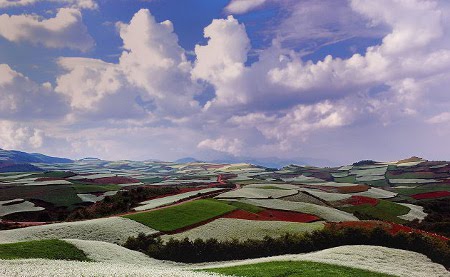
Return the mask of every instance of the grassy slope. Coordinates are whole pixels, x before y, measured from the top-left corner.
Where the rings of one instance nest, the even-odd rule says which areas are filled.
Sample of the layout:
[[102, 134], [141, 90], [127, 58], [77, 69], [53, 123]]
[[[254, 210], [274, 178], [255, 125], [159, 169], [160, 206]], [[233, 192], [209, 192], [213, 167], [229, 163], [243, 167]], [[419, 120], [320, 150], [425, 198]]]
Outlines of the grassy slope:
[[58, 240], [41, 240], [39, 241], [31, 241], [7, 244], [0, 244], [0, 259], [28, 259], [37, 258], [57, 260], [68, 260], [85, 261], [89, 261], [89, 260], [83, 251], [80, 250], [73, 245], [64, 241]]
[[410, 209], [407, 207], [400, 205], [396, 203], [384, 200], [380, 200], [379, 204], [375, 206], [372, 206], [368, 204], [361, 205], [357, 206], [346, 207], [340, 208], [343, 210], [350, 213], [359, 212], [370, 216], [377, 219], [389, 221], [397, 223], [405, 223], [406, 221], [397, 217], [398, 216], [403, 215], [408, 213]]
[[337, 276], [344, 277], [348, 276], [375, 277], [385, 277], [390, 275], [342, 266], [311, 262], [301, 261], [303, 262], [272, 262], [224, 268], [213, 269], [209, 269], [206, 271], [238, 276], [249, 277], [276, 277], [281, 276], [285, 277], [304, 276], [315, 276], [319, 277]]
[[125, 217], [136, 221], [160, 231], [172, 231], [198, 223], [221, 215], [236, 209], [236, 207], [218, 201], [203, 199], [190, 202], [176, 206], [169, 207], [164, 209], [140, 213], [124, 216]]

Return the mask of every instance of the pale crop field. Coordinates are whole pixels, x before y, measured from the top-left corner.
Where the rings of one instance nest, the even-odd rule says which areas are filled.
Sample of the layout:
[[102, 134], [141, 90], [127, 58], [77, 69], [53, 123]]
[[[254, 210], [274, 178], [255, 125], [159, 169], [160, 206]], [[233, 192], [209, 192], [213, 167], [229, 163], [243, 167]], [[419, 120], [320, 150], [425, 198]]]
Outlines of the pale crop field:
[[123, 263], [91, 262], [85, 262], [54, 260], [34, 259], [32, 260], [0, 260], [0, 276], [17, 277], [21, 277], [25, 276], [30, 277], [81, 277], [109, 277], [113, 276], [118, 277], [195, 277], [214, 277], [225, 276], [220, 274], [201, 272], [197, 272], [179, 267], [169, 266], [162, 266], [142, 265]]
[[335, 193], [330, 192], [326, 192], [318, 190], [310, 189], [301, 189], [302, 192], [306, 192], [322, 200], [327, 201], [339, 201], [347, 199], [351, 197], [353, 195], [349, 194]]
[[324, 206], [320, 206], [315, 204], [299, 202], [285, 201], [277, 199], [248, 199], [246, 200], [239, 200], [242, 202], [266, 208], [282, 210], [293, 211], [315, 215], [327, 221], [333, 222], [348, 221], [358, 221], [359, 219], [353, 215], [349, 213], [333, 208]]
[[363, 196], [380, 199], [385, 199], [392, 198], [398, 195], [398, 193], [396, 193], [381, 189], [372, 187], [368, 190], [363, 192], [355, 193], [353, 195]]
[[297, 194], [299, 190], [294, 190], [290, 189], [288, 190], [274, 189], [270, 189], [250, 188], [244, 187], [244, 188], [236, 190], [223, 193], [215, 197], [219, 199], [232, 198], [243, 198], [258, 199], [279, 198]]
[[14, 199], [16, 200], [6, 201], [0, 201], [0, 217], [3, 216], [20, 212], [27, 212], [40, 211], [45, 210], [45, 208], [36, 206], [33, 202], [25, 201], [21, 203], [15, 204], [5, 205], [16, 201], [23, 200], [21, 199]]
[[223, 189], [221, 188], [208, 188], [206, 189], [188, 192], [170, 196], [159, 198], [154, 199], [146, 201], [140, 203], [140, 206], [139, 206], [133, 209], [136, 211], [143, 211], [172, 204], [185, 199], [198, 195], [202, 195], [213, 192], [218, 191]]
[[165, 235], [161, 237], [165, 240], [169, 240], [170, 238], [179, 239], [189, 238], [191, 240], [200, 239], [204, 240], [214, 238], [220, 241], [224, 241], [228, 240], [237, 239], [242, 241], [250, 239], [262, 239], [266, 236], [275, 237], [280, 237], [287, 233], [298, 233], [311, 232], [315, 230], [320, 230], [324, 228], [324, 222], [303, 223], [276, 221], [256, 221], [240, 219], [220, 218], [209, 223], [184, 232], [172, 235]]
[[416, 205], [412, 204], [401, 203], [397, 203], [397, 204], [405, 206], [409, 208], [410, 208], [410, 210], [407, 214], [399, 216], [398, 217], [405, 220], [410, 221], [417, 219], [420, 221], [422, 221], [427, 215], [428, 214], [424, 212], [424, 208], [421, 206]]
[[10, 230], [0, 231], [0, 243], [14, 242], [31, 240], [52, 239], [80, 239], [87, 240], [104, 241], [113, 243], [122, 244], [131, 236], [136, 236], [140, 233], [153, 234], [159, 232], [144, 225], [129, 219], [118, 217], [111, 217], [109, 218], [105, 218], [82, 221], [51, 224]]
[[450, 273], [442, 265], [434, 263], [426, 256], [415, 252], [378, 246], [357, 245], [351, 246], [342, 246], [323, 250], [307, 254], [287, 255], [231, 262], [209, 263], [196, 268], [213, 268], [226, 267], [276, 261], [310, 261], [345, 266], [405, 277], [429, 277], [434, 276], [449, 277]]

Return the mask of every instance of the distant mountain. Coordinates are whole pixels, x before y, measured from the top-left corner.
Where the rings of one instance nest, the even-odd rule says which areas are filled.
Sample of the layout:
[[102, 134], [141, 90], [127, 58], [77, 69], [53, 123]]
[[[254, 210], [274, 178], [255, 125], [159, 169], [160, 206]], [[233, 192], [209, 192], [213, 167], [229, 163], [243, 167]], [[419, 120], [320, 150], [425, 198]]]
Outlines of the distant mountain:
[[5, 162], [7, 161], [18, 164], [25, 163], [45, 163], [49, 164], [54, 163], [69, 163], [74, 162], [69, 159], [53, 157], [41, 154], [35, 153], [28, 153], [20, 151], [12, 150], [6, 150], [0, 149], [0, 161]]
[[251, 164], [265, 167], [270, 168], [281, 168], [285, 166], [293, 164], [298, 165], [306, 165], [322, 167], [325, 166], [339, 166], [339, 164], [328, 160], [311, 158], [282, 159], [274, 157], [259, 158], [245, 157], [237, 157], [228, 155], [224, 155], [224, 157], [219, 159], [209, 160], [202, 160], [190, 157], [183, 158], [174, 162], [179, 163], [185, 163], [201, 161], [215, 163], [223, 163], [227, 164], [242, 163], [247, 163]]
[[199, 162], [200, 160], [190, 157], [185, 157], [187, 158], [182, 158], [175, 161], [173, 162], [178, 163], [186, 163]]

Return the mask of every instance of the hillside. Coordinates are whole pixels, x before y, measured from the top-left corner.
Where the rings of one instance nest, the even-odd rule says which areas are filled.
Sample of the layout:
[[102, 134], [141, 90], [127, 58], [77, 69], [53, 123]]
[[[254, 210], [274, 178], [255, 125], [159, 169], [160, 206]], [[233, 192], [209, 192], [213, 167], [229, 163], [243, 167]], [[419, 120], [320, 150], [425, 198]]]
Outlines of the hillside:
[[[34, 240], [82, 240], [76, 244], [85, 247], [84, 241], [100, 241], [122, 245], [155, 258], [180, 262], [199, 262], [242, 259], [289, 254], [299, 254], [356, 243], [377, 245], [381, 247], [399, 248], [424, 254], [438, 273], [444, 266], [449, 267], [450, 247], [448, 242], [450, 221], [450, 163], [442, 161], [429, 161], [416, 157], [392, 162], [361, 161], [347, 166], [322, 168], [308, 166], [290, 165], [277, 170], [245, 163], [225, 164], [192, 161], [185, 163], [150, 161], [121, 161], [81, 160], [68, 163], [37, 163], [44, 172], [20, 172], [0, 174], [0, 228], [9, 230], [0, 231], [0, 244]], [[399, 276], [407, 276], [397, 271], [377, 270], [376, 261], [368, 256], [364, 267], [349, 263], [343, 265], [354, 269], [371, 271], [363, 274], [388, 273]], [[222, 263], [230, 269], [213, 271], [223, 273], [252, 272], [247, 268], [233, 268], [233, 264]], [[277, 273], [286, 261], [274, 259], [278, 262], [260, 265]], [[347, 268], [327, 267], [320, 264], [312, 266], [318, 270], [352, 272]], [[296, 248], [291, 246], [304, 244], [305, 236], [313, 245]], [[0, 273], [3, 266], [13, 266], [8, 262], [0, 262]], [[306, 265], [298, 263], [294, 266], [299, 270]], [[186, 267], [181, 263], [180, 269], [183, 273]], [[323, 262], [314, 258], [306, 261]], [[185, 237], [191, 241], [186, 245]], [[76, 265], [67, 263], [63, 267]]]

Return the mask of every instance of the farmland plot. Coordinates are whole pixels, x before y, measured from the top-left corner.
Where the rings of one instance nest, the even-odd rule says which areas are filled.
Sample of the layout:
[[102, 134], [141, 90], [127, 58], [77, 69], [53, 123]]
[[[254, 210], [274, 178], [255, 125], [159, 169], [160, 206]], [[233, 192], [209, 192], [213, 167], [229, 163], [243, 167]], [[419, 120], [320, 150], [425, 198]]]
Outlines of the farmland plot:
[[299, 190], [292, 190], [270, 189], [250, 188], [244, 187], [244, 188], [232, 191], [226, 192], [215, 197], [221, 199], [228, 199], [245, 198], [258, 199], [279, 198], [297, 194]]
[[243, 241], [250, 239], [262, 239], [266, 236], [275, 237], [279, 237], [287, 233], [300, 233], [323, 229], [325, 223], [321, 222], [307, 223], [302, 223], [278, 221], [257, 221], [240, 219], [220, 218], [209, 223], [181, 233], [171, 235], [161, 236], [165, 240], [169, 240], [170, 238], [179, 239], [189, 238], [190, 240], [201, 239], [205, 240], [214, 238], [220, 241], [225, 241], [235, 239]]
[[218, 268], [243, 265], [251, 265], [256, 263], [260, 263], [278, 261], [310, 261], [338, 265], [367, 270], [398, 276], [407, 277], [450, 276], [449, 272], [441, 265], [434, 263], [426, 256], [415, 252], [378, 246], [356, 245], [351, 246], [342, 246], [323, 250], [316, 252], [306, 254], [288, 255], [263, 258], [232, 262], [211, 263], [199, 268]]
[[136, 236], [140, 233], [153, 234], [157, 233], [157, 231], [139, 223], [125, 218], [115, 217], [109, 217], [111, 218], [106, 218], [74, 222], [58, 223], [10, 230], [0, 231], [0, 243], [14, 242], [30, 240], [53, 239], [78, 239], [104, 241], [119, 244], [123, 243], [131, 236]]
[[307, 203], [286, 201], [275, 199], [266, 199], [262, 200], [252, 199], [248, 199], [246, 200], [240, 200], [240, 201], [262, 207], [266, 208], [282, 210], [295, 211], [315, 215], [327, 221], [333, 222], [346, 221], [358, 221], [358, 218], [351, 214], [346, 212], [335, 209], [334, 208]]
[[222, 188], [208, 188], [206, 189], [193, 191], [179, 194], [160, 198], [150, 200], [139, 203], [141, 205], [133, 209], [136, 211], [143, 211], [153, 209], [155, 208], [164, 206], [175, 203], [182, 200], [187, 199], [191, 197], [198, 196], [218, 191], [223, 190]]

